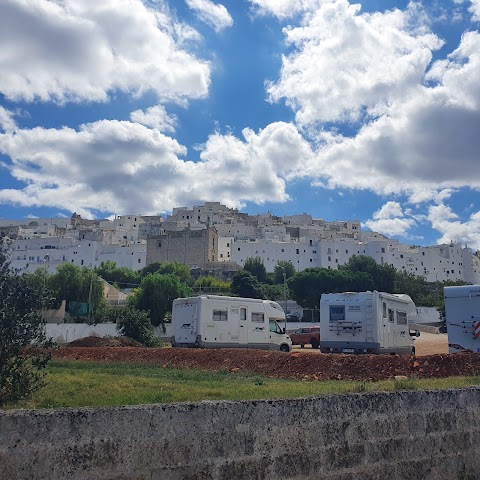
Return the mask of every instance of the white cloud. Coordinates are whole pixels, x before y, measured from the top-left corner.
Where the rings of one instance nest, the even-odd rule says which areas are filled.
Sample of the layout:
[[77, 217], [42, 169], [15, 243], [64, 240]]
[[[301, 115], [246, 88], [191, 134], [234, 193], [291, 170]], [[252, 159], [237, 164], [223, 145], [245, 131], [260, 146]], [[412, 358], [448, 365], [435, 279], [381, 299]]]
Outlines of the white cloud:
[[212, 134], [204, 145], [200, 162], [196, 163], [179, 158], [186, 155], [186, 149], [175, 140], [137, 123], [105, 120], [82, 126], [78, 131], [70, 128], [19, 130], [14, 134], [0, 134], [0, 152], [10, 156], [12, 163], [5, 166], [14, 178], [27, 184], [23, 190], [0, 189], [0, 202], [28, 206], [50, 206], [77, 212], [90, 218], [92, 210], [120, 213], [155, 213], [171, 210], [173, 206], [217, 199], [231, 206], [240, 206], [243, 201], [265, 202], [269, 201], [282, 202], [289, 198], [285, 190], [285, 180], [294, 168], [300, 168], [302, 160], [312, 154], [308, 145], [293, 125], [279, 122], [256, 133], [251, 130], [244, 130], [244, 141], [230, 135]]
[[163, 132], [175, 132], [175, 125], [177, 121], [175, 116], [169, 116], [163, 106], [158, 105], [149, 108], [145, 111], [141, 110], [137, 110], [131, 113], [130, 117], [133, 122], [136, 122], [149, 127], [155, 128]]
[[104, 0], [97, 2], [86, 0], [69, 0], [61, 3], [43, 0], [3, 0], [0, 18], [0, 43], [2, 47], [0, 58], [0, 92], [12, 100], [34, 100], [66, 102], [71, 101], [105, 101], [111, 92], [118, 90], [135, 94], [153, 91], [158, 98], [172, 100], [204, 97], [207, 93], [210, 81], [210, 67], [208, 63], [198, 60], [184, 48], [184, 41], [199, 37], [191, 28], [174, 22], [165, 7], [157, 9], [147, 8], [141, 0]]
[[417, 224], [413, 218], [406, 218], [401, 205], [397, 202], [389, 201], [373, 214], [373, 219], [366, 221], [365, 225], [372, 230], [386, 235], [399, 236], [406, 236], [409, 230]]
[[16, 124], [14, 118], [14, 113], [6, 109], [0, 105], [0, 130], [2, 130], [6, 132], [10, 132], [16, 129]]
[[316, 9], [323, 3], [328, 3], [333, 0], [250, 0], [255, 10], [258, 15], [273, 15], [281, 19], [285, 19], [296, 15], [303, 12]]
[[466, 222], [462, 222], [449, 206], [442, 203], [441, 204], [429, 207], [428, 218], [431, 222], [433, 228], [442, 234], [438, 241], [440, 244], [445, 243], [456, 242], [468, 244], [470, 248], [480, 249], [480, 211], [472, 214]]
[[393, 100], [406, 98], [410, 89], [415, 88], [422, 82], [425, 70], [432, 57], [431, 51], [441, 47], [443, 41], [427, 31], [421, 21], [413, 28], [412, 19], [422, 18], [414, 4], [404, 12], [399, 10], [359, 15], [360, 5], [350, 5], [347, 0], [338, 0], [334, 2], [327, 2], [305, 15], [302, 26], [285, 28], [287, 42], [296, 48], [284, 58], [280, 81], [267, 85], [271, 101], [285, 100], [296, 112], [298, 123], [358, 121], [365, 113], [374, 116], [385, 113]]
[[210, 0], [185, 0], [189, 8], [195, 11], [198, 17], [204, 22], [213, 28], [217, 32], [218, 32], [233, 25], [233, 20], [226, 8], [220, 4], [216, 4]]
[[472, 5], [469, 9], [469, 10], [473, 15], [473, 17], [472, 17], [474, 21], [480, 21], [480, 0], [471, 0], [472, 4]]
[[[458, 47], [446, 59], [430, 64], [432, 51], [442, 46], [442, 41], [428, 31], [428, 22], [419, 14], [420, 22], [415, 24], [418, 4], [411, 4], [405, 13], [399, 10], [360, 15], [356, 5], [350, 5], [343, 0], [324, 3], [304, 16], [302, 27], [286, 29], [287, 40], [295, 47], [284, 60], [281, 79], [268, 87], [273, 100], [286, 99], [304, 130], [319, 146], [314, 162], [306, 162], [299, 175], [312, 178], [312, 184], [334, 189], [338, 187], [369, 190], [381, 195], [407, 194], [414, 203], [432, 201], [440, 190], [465, 187], [480, 188], [480, 170], [478, 166], [480, 107], [480, 34], [476, 32], [465, 32]], [[348, 137], [338, 133], [346, 122], [351, 122], [352, 132]], [[319, 128], [317, 122], [332, 122]]]

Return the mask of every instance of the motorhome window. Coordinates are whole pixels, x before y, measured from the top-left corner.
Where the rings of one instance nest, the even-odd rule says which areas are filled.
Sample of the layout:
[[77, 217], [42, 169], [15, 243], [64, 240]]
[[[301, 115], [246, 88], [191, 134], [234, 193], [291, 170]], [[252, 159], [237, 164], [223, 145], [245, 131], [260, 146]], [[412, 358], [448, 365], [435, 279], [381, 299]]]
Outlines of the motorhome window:
[[264, 313], [260, 313], [252, 312], [252, 322], [263, 323], [264, 323]]
[[283, 331], [277, 323], [276, 321], [270, 321], [269, 324], [269, 331], [272, 332], [280, 334], [284, 333], [283, 332]]
[[345, 320], [345, 307], [344, 305], [340, 306], [335, 306], [331, 305], [330, 308], [330, 321], [336, 321]]
[[354, 311], [358, 312], [362, 309], [360, 309], [360, 305], [351, 305], [348, 307], [348, 311]]
[[397, 310], [396, 312], [397, 318], [397, 324], [402, 325], [407, 325], [407, 316], [406, 312]]
[[227, 321], [228, 319], [228, 314], [227, 310], [213, 310], [213, 321]]
[[392, 309], [388, 309], [388, 318], [389, 322], [394, 322], [394, 310]]
[[386, 304], [387, 303], [383, 302], [383, 314], [382, 316], [385, 320], [387, 317], [387, 309]]
[[242, 321], [246, 321], [246, 308], [240, 308], [240, 320]]

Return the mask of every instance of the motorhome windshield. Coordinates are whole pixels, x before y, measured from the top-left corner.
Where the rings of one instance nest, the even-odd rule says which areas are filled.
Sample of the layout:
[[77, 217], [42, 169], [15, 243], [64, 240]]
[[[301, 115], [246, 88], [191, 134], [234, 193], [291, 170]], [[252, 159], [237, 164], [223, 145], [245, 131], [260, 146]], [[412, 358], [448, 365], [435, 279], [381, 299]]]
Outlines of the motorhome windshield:
[[284, 332], [283, 330], [275, 320], [271, 320], [270, 318], [269, 327], [270, 332], [281, 334], [285, 333]]

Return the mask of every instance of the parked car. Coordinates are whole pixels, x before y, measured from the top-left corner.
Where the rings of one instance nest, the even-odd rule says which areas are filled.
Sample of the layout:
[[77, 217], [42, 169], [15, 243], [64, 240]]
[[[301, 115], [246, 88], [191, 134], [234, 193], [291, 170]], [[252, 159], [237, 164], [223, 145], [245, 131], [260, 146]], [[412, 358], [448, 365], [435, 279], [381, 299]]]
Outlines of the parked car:
[[300, 322], [300, 318], [297, 314], [293, 313], [295, 314], [287, 314], [286, 316], [286, 320], [289, 322]]
[[320, 342], [320, 327], [305, 327], [299, 328], [289, 335], [292, 341], [292, 345], [299, 345], [303, 348], [307, 344], [309, 344], [315, 349], [319, 348]]

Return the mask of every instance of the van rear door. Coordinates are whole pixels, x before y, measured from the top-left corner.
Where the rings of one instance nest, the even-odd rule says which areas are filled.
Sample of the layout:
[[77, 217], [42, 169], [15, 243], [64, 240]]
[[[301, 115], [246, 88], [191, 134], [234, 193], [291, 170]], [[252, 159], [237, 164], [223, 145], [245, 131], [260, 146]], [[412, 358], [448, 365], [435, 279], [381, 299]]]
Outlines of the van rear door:
[[180, 303], [175, 305], [172, 322], [174, 329], [175, 344], [195, 344], [197, 335], [197, 321], [198, 303]]

